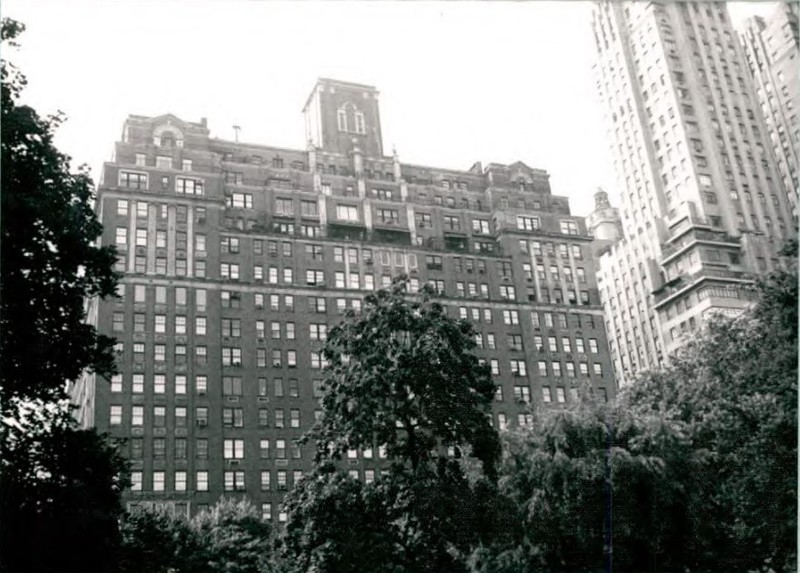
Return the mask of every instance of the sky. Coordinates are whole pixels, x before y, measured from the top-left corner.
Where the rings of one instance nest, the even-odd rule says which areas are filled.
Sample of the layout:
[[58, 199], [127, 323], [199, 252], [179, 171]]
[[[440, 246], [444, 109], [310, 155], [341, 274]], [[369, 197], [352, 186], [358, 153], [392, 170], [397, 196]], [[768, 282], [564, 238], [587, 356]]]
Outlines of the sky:
[[[233, 125], [241, 125], [240, 141], [305, 149], [302, 107], [318, 76], [373, 85], [379, 90], [385, 153], [396, 147], [401, 162], [467, 170], [475, 161], [509, 163], [519, 160], [550, 172], [553, 194], [569, 196], [573, 214], [587, 215], [593, 207], [593, 195], [599, 186], [618, 196], [601, 107], [595, 89], [591, 2], [485, 2], [313, 2], [221, 0], [3, 0], [2, 15], [22, 21], [28, 28], [19, 40], [22, 48], [2, 54], [21, 69], [29, 81], [22, 100], [44, 114], [63, 111], [68, 119], [56, 135], [56, 146], [73, 158], [73, 165], [88, 164], [96, 181], [103, 162], [109, 160], [128, 114], [155, 116], [170, 112], [189, 122], [207, 118], [212, 137], [234, 139]], [[768, 14], [775, 3], [731, 3], [734, 24], [753, 14]]]

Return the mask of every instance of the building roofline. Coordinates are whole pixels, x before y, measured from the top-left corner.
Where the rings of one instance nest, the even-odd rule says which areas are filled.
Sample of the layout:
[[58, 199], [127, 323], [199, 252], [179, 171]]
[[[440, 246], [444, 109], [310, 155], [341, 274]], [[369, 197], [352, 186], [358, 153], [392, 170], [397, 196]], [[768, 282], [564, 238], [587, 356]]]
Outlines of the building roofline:
[[377, 94], [381, 93], [375, 88], [376, 87], [371, 85], [345, 81], [330, 78], [318, 77], [302, 108], [301, 112], [305, 112], [313, 96], [321, 84], [350, 88], [354, 88], [364, 90], [368, 90]]

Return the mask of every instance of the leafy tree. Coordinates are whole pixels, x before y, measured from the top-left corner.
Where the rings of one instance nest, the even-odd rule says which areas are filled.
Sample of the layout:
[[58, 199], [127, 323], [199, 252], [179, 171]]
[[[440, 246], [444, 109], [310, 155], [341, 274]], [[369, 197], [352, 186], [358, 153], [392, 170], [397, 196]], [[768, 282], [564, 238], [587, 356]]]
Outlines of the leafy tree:
[[658, 373], [643, 375], [622, 398], [633, 412], [645, 413], [658, 412], [675, 421], [684, 424], [696, 447], [708, 449], [713, 455], [714, 486], [705, 506], [714, 509], [715, 544], [718, 548], [717, 563], [737, 570], [764, 568], [796, 570], [797, 426], [797, 350], [798, 302], [797, 243], [792, 240], [783, 251], [785, 268], [767, 275], [756, 286], [757, 302], [752, 310], [733, 320], [721, 318], [711, 322], [705, 333], [685, 346], [669, 367]]
[[505, 519], [516, 528], [514, 538], [503, 543], [494, 542], [474, 552], [472, 570], [489, 572], [606, 571], [683, 571], [684, 566], [695, 566], [695, 555], [704, 551], [696, 542], [697, 532], [690, 517], [697, 508], [698, 495], [686, 495], [704, 489], [705, 455], [692, 450], [690, 441], [680, 428], [657, 416], [634, 417], [623, 409], [587, 402], [578, 407], [564, 410], [537, 409], [530, 428], [505, 434], [504, 461], [501, 474], [501, 492], [509, 499], [514, 510]]
[[[346, 321], [330, 330], [323, 353], [330, 364], [323, 384], [323, 417], [305, 439], [316, 439], [318, 467], [313, 475], [298, 484], [285, 500], [289, 516], [284, 537], [284, 558], [301, 572], [313, 567], [320, 571], [463, 571], [464, 557], [494, 526], [492, 501], [495, 496], [499, 439], [488, 418], [495, 389], [487, 368], [474, 355], [474, 332], [470, 323], [449, 318], [425, 289], [419, 297], [409, 297], [406, 291], [407, 280], [402, 276], [388, 289], [366, 297], [362, 313], [349, 313]], [[361, 484], [334, 466], [348, 449], [385, 447], [386, 462], [381, 477], [372, 484]]]
[[120, 565], [120, 573], [137, 573], [145, 571], [156, 573], [206, 573], [210, 571], [207, 563], [204, 549], [195, 531], [191, 528], [189, 520], [184, 516], [175, 515], [165, 509], [137, 507], [125, 515], [121, 528], [122, 538]]
[[258, 573], [270, 570], [272, 534], [270, 525], [262, 520], [250, 502], [222, 498], [216, 505], [190, 519], [159, 508], [136, 509], [126, 516], [123, 527], [122, 573], [131, 573], [144, 571], [160, 573]]
[[209, 571], [224, 573], [255, 573], [266, 570], [271, 551], [271, 526], [262, 519], [253, 505], [247, 500], [236, 500], [224, 497], [208, 511], [199, 513], [191, 522], [191, 526], [208, 558]]
[[[68, 412], [63, 408], [30, 403], [20, 408], [22, 414], [16, 419], [5, 418], [3, 422], [2, 495], [0, 499], [0, 569], [9, 572], [65, 573], [114, 571], [118, 546], [118, 520], [123, 512], [119, 497], [126, 484], [126, 462], [112, 444], [94, 431], [76, 429]], [[89, 547], [92, 551], [79, 551], [80, 547]]]
[[471, 565], [475, 571], [633, 571], [796, 571], [797, 428], [797, 251], [795, 242], [785, 250], [785, 269], [766, 276], [756, 287], [757, 301], [753, 308], [736, 319], [718, 318], [681, 350], [667, 367], [643, 374], [609, 406], [586, 403], [570, 410], [536, 410], [532, 428], [505, 435], [506, 454], [501, 469], [500, 490], [517, 510], [509, 513], [508, 521], [514, 525], [512, 540], [495, 541], [474, 551]]
[[[13, 572], [82, 571], [88, 572], [113, 570], [118, 540], [117, 519], [121, 512], [119, 495], [125, 480], [125, 464], [110, 441], [92, 431], [77, 429], [65, 403], [67, 382], [75, 380], [87, 368], [106, 375], [113, 371], [112, 339], [98, 335], [93, 327], [85, 323], [84, 298], [113, 294], [117, 278], [113, 270], [114, 250], [94, 244], [102, 229], [92, 210], [92, 183], [84, 169], [75, 175], [69, 171], [69, 159], [53, 146], [53, 134], [63, 117], [41, 118], [32, 108], [18, 103], [26, 79], [14, 66], [3, 59], [0, 120], [1, 179], [0, 276], [0, 416], [1, 475], [0, 569]], [[0, 31], [4, 51], [13, 45], [25, 26], [11, 19], [3, 19]], [[81, 547], [92, 547], [91, 552], [75, 551]]]
[[[54, 131], [64, 119], [61, 115], [42, 119], [33, 108], [17, 103], [26, 78], [11, 64], [2, 60], [2, 111], [0, 116], [2, 161], [1, 179], [3, 192], [0, 198], [2, 210], [0, 253], [3, 262], [0, 274], [0, 325], [3, 335], [0, 339], [0, 370], [2, 377], [0, 396], [4, 413], [8, 413], [18, 398], [51, 401], [63, 397], [65, 382], [76, 379], [87, 367], [105, 375], [114, 371], [113, 339], [98, 334], [94, 327], [85, 322], [84, 297], [113, 295], [118, 277], [113, 269], [115, 254], [114, 247], [100, 247], [95, 242], [102, 230], [93, 210], [93, 184], [84, 167], [77, 173], [70, 172], [69, 158], [53, 146]], [[12, 47], [25, 26], [9, 19], [2, 19], [3, 48]]]

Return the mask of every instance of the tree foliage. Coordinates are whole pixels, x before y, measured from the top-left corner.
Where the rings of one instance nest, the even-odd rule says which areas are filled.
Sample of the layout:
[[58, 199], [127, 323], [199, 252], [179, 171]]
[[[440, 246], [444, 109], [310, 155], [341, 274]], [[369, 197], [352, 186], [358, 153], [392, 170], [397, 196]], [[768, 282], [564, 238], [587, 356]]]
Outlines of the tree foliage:
[[487, 475], [494, 476], [499, 447], [498, 436], [486, 419], [495, 391], [487, 366], [481, 364], [472, 352], [476, 346], [473, 327], [469, 322], [447, 318], [441, 305], [431, 300], [429, 292], [424, 292], [420, 301], [412, 301], [406, 295], [406, 279], [402, 277], [393, 283], [391, 290], [382, 290], [366, 297], [363, 312], [332, 329], [327, 338], [324, 354], [330, 365], [326, 378], [322, 402], [324, 417], [310, 435], [318, 441], [320, 459], [341, 456], [347, 449], [371, 447], [376, 443], [385, 445], [388, 459], [415, 468], [441, 455], [440, 446], [467, 447], [471, 456], [480, 460]]
[[714, 485], [706, 506], [716, 512], [714, 534], [720, 551], [719, 562], [737, 568], [773, 567], [777, 571], [786, 566], [793, 571], [796, 565], [797, 434], [798, 300], [797, 243], [793, 240], [783, 251], [785, 269], [768, 274], [757, 285], [758, 300], [754, 308], [736, 319], [718, 319], [711, 322], [703, 335], [685, 346], [669, 367], [658, 373], [643, 375], [624, 396], [625, 405], [637, 413], [659, 412], [692, 436], [695, 447], [711, 450]]
[[[105, 375], [114, 371], [112, 340], [97, 333], [94, 327], [85, 322], [84, 297], [113, 295], [118, 277], [113, 269], [115, 254], [113, 247], [100, 247], [95, 243], [102, 229], [93, 211], [93, 185], [85, 169], [72, 174], [67, 156], [59, 152], [53, 144], [54, 132], [63, 120], [61, 115], [43, 118], [33, 108], [18, 103], [26, 79], [11, 63], [2, 60], [2, 114], [0, 118], [2, 161], [2, 211], [0, 253], [2, 264], [0, 275], [0, 371], [2, 375], [1, 395], [4, 413], [18, 398], [51, 400], [61, 398], [66, 380], [75, 380], [87, 367]], [[3, 49], [13, 45], [25, 26], [5, 18], [2, 22]]]
[[[29, 403], [16, 420], [5, 419], [3, 423], [3, 445], [0, 508], [0, 569], [9, 572], [66, 573], [114, 571], [118, 547], [118, 520], [124, 511], [119, 498], [126, 484], [126, 462], [112, 443], [92, 430], [77, 430], [68, 412], [62, 408]], [[91, 547], [91, 551], [75, 551], [81, 547]]]
[[263, 573], [271, 570], [272, 532], [270, 525], [261, 519], [253, 505], [247, 501], [222, 498], [216, 505], [190, 519], [159, 508], [137, 508], [125, 517], [122, 529], [122, 554], [121, 573], [138, 573], [144, 571], [158, 573]]
[[785, 269], [770, 274], [756, 285], [758, 299], [754, 307], [736, 319], [718, 318], [681, 350], [666, 368], [642, 374], [611, 406], [585, 403], [569, 410], [536, 410], [532, 427], [507, 436], [499, 488], [515, 508], [506, 519], [515, 526], [513, 539], [483, 546], [473, 554], [472, 569], [485, 572], [564, 571], [735, 571], [796, 571], [797, 422], [797, 243], [785, 250]]
[[[287, 498], [288, 521], [284, 538], [284, 560], [301, 572], [311, 568], [320, 571], [457, 571], [465, 569], [465, 555], [494, 527], [493, 508], [500, 443], [488, 417], [495, 389], [487, 368], [474, 355], [474, 333], [469, 323], [448, 318], [426, 289], [419, 297], [410, 297], [406, 291], [407, 280], [400, 276], [389, 289], [367, 296], [361, 314], [349, 313], [347, 320], [330, 331], [323, 354], [330, 363], [323, 386], [323, 417], [306, 438], [317, 440], [317, 468], [312, 476], [300, 482]], [[376, 449], [385, 448], [384, 469], [373, 484], [360, 484], [334, 465], [348, 449]]]
[[[42, 118], [33, 109], [18, 102], [27, 80], [13, 65], [3, 59], [0, 117], [2, 177], [0, 236], [0, 352], [1, 472], [0, 567], [8, 572], [94, 572], [114, 570], [118, 543], [117, 517], [121, 514], [120, 493], [125, 481], [126, 465], [111, 442], [91, 430], [78, 430], [64, 403], [66, 384], [88, 368], [107, 375], [114, 370], [111, 339], [98, 335], [93, 326], [85, 324], [84, 297], [112, 295], [118, 278], [113, 270], [114, 250], [94, 244], [102, 229], [93, 212], [92, 183], [85, 171], [70, 173], [69, 158], [54, 148], [53, 135], [63, 117]], [[4, 18], [1, 29], [3, 50], [14, 47], [24, 25]], [[91, 547], [91, 552], [77, 551], [82, 547]]]
[[694, 563], [694, 556], [704, 552], [691, 516], [698, 508], [699, 492], [704, 489], [705, 453], [693, 451], [690, 438], [659, 416], [633, 416], [624, 409], [587, 402], [575, 408], [563, 410], [539, 409], [534, 411], [533, 423], [529, 428], [506, 434], [501, 489], [514, 509], [505, 520], [516, 527], [515, 536], [504, 544], [493, 541], [492, 546], [482, 548], [473, 555], [473, 570], [489, 572], [602, 571], [680, 571], [682, 566]]

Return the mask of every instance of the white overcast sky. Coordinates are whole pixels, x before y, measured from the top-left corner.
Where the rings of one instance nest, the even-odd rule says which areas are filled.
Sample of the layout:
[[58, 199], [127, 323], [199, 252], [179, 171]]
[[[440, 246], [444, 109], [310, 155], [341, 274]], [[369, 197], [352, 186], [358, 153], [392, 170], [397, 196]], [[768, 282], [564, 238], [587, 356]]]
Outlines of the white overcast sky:
[[[592, 195], [599, 185], [618, 195], [591, 68], [594, 56], [590, 2], [330, 2], [124, 0], [2, 0], [2, 15], [22, 21], [27, 27], [18, 50], [2, 54], [20, 67], [29, 80], [24, 99], [42, 114], [63, 110], [68, 117], [55, 140], [60, 149], [73, 157], [73, 164], [88, 163], [96, 180], [103, 161], [109, 160], [127, 114], [158, 115], [169, 112], [191, 122], [207, 116], [212, 136], [233, 139], [232, 125], [241, 125], [240, 141], [299, 148], [305, 147], [301, 109], [318, 76], [375, 85], [381, 93], [382, 127], [386, 154], [396, 145], [401, 161], [466, 170], [476, 161], [508, 163], [518, 160], [549, 172], [554, 193], [568, 196], [574, 214], [585, 215], [592, 209]], [[768, 14], [775, 3], [737, 3], [731, 7], [734, 23], [752, 14]]]

